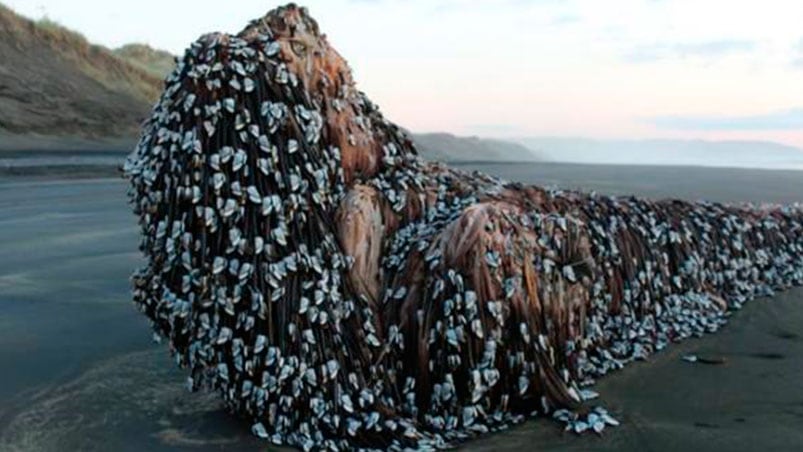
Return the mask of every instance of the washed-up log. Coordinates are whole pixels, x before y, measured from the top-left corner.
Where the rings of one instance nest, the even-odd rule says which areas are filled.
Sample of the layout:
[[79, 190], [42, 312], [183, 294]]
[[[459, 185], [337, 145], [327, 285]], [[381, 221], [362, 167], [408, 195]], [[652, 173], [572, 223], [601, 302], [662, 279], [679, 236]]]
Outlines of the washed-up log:
[[219, 390], [230, 409], [251, 419], [255, 435], [306, 449], [440, 447], [520, 421], [534, 414], [551, 415], [578, 433], [618, 424], [604, 408], [593, 406], [591, 386], [597, 378], [685, 338], [718, 330], [731, 312], [753, 297], [803, 283], [803, 209], [799, 206], [740, 206], [604, 196], [508, 183], [479, 173], [469, 174], [420, 160], [410, 139], [357, 90], [346, 62], [329, 44], [305, 10], [291, 5], [270, 12], [235, 35], [210, 33], [191, 45], [171, 75], [124, 170], [131, 183], [130, 199], [140, 223], [146, 265], [133, 276], [134, 302], [152, 322], [157, 337], [166, 338], [179, 365], [189, 370], [189, 387]]

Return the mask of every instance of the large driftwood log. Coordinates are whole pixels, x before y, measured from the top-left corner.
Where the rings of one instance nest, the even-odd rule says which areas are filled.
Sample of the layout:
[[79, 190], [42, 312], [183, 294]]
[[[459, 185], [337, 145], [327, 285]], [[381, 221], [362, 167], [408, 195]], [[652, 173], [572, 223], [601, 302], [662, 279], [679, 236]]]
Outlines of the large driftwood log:
[[291, 5], [271, 11], [236, 35], [210, 34], [193, 43], [167, 81], [165, 90], [124, 169], [131, 183], [131, 201], [140, 219], [146, 265], [134, 275], [134, 299], [160, 336], [167, 338], [178, 363], [190, 370], [190, 386], [217, 388], [231, 409], [252, 419], [254, 433], [280, 443], [306, 448], [441, 446], [518, 421], [534, 413], [554, 415], [576, 431], [599, 430], [617, 421], [590, 401], [594, 379], [680, 339], [718, 330], [729, 312], [750, 298], [803, 282], [803, 212], [800, 207], [758, 207], [611, 197], [508, 183], [478, 173], [468, 174], [418, 159], [413, 143], [356, 88], [347, 65], [304, 10]]

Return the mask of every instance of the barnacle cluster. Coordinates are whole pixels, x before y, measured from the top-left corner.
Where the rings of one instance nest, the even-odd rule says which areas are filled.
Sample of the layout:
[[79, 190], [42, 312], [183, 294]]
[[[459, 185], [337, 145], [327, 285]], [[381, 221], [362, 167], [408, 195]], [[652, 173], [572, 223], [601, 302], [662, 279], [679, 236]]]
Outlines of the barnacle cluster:
[[302, 448], [438, 448], [538, 415], [550, 415], [578, 433], [618, 424], [604, 408], [593, 405], [595, 379], [681, 339], [715, 331], [725, 323], [728, 313], [753, 297], [803, 283], [803, 208], [799, 206], [740, 206], [604, 196], [508, 183], [479, 173], [468, 174], [419, 159], [412, 142], [355, 87], [347, 64], [332, 48], [304, 9], [288, 4], [253, 22], [237, 35], [208, 34], [192, 44], [180, 60], [125, 166], [133, 209], [139, 217], [145, 265], [132, 276], [134, 302], [151, 321], [158, 337], [166, 338], [178, 364], [188, 369], [190, 388], [215, 388], [232, 410], [251, 419], [255, 435]]

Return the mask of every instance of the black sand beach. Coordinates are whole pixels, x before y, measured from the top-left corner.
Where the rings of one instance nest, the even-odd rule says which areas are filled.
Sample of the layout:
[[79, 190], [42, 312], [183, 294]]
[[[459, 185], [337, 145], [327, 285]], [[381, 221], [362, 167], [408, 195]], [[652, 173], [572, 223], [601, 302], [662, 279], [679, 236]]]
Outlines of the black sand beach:
[[[63, 172], [51, 171], [24, 176], [0, 175], [0, 363], [0, 451], [111, 450], [263, 450], [271, 447], [250, 436], [248, 423], [227, 414], [214, 394], [188, 394], [184, 388], [184, 374], [172, 364], [166, 346], [153, 344], [147, 322], [129, 302], [128, 276], [139, 263], [136, 222], [126, 203], [124, 180], [65, 178]], [[756, 299], [735, 315], [723, 332], [680, 344], [601, 380], [595, 389], [601, 394], [601, 402], [624, 423], [620, 428], [605, 431], [604, 436], [563, 434], [556, 423], [541, 419], [464, 445], [467, 450], [717, 450], [794, 450], [803, 448], [803, 337], [803, 290], [797, 289], [770, 299]], [[803, 172], [661, 167], [635, 167], [546, 164], [462, 164], [463, 169], [482, 169], [512, 180], [611, 193], [735, 202], [744, 201], [790, 202], [803, 201]], [[679, 358], [687, 352], [726, 360], [722, 365], [689, 364]]]

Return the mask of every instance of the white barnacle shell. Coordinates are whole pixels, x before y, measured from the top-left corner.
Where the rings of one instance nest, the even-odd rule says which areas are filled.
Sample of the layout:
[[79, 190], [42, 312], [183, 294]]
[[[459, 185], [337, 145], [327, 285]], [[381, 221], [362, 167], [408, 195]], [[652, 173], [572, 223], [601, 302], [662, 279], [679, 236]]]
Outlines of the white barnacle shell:
[[299, 145], [298, 146], [298, 141], [294, 139], [289, 139], [287, 143], [287, 152], [290, 154], [297, 152]]
[[253, 91], [255, 89], [255, 85], [254, 80], [248, 77], [247, 76], [244, 80], [244, 88], [245, 92], [249, 93]]
[[231, 113], [234, 113], [236, 103], [234, 98], [228, 97], [223, 99], [223, 105], [224, 109]]
[[259, 191], [256, 186], [252, 185], [251, 185], [247, 187], [247, 193], [250, 201], [255, 204], [261, 204], [263, 199], [259, 192]]
[[280, 44], [276, 40], [272, 41], [266, 46], [264, 51], [266, 56], [270, 57], [275, 55], [279, 53], [280, 48]]
[[220, 331], [217, 338], [216, 343], [218, 344], [222, 344], [228, 342], [232, 337], [233, 333], [231, 329], [227, 327], [223, 327]]

